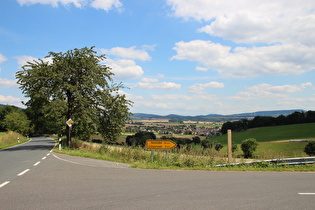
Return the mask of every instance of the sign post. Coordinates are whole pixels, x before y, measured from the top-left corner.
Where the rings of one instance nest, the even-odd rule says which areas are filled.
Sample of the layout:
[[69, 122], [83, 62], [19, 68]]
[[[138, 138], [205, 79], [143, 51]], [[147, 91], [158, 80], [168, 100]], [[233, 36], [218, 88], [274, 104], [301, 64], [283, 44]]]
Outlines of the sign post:
[[177, 146], [178, 145], [174, 142], [170, 140], [147, 140], [146, 143], [145, 147], [149, 150], [151, 150], [151, 162], [153, 162], [154, 152], [154, 150], [166, 150], [166, 161], [168, 161], [168, 150], [169, 150]]
[[66, 124], [67, 124], [69, 128], [68, 129], [69, 133], [68, 131], [69, 146], [68, 144], [69, 148], [71, 145], [70, 146], [71, 140], [71, 132], [73, 121], [70, 117], [66, 122]]

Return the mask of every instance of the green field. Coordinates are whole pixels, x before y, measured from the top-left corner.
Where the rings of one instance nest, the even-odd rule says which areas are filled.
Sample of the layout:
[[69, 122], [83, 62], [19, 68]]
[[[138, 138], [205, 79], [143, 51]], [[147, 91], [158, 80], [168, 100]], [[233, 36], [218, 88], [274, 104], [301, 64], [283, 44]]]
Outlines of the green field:
[[[306, 123], [304, 124], [298, 124], [279, 126], [264, 127], [251, 129], [241, 132], [232, 132], [232, 139], [234, 144], [239, 144], [245, 139], [251, 138], [255, 138], [259, 142], [265, 142], [285, 140], [304, 139], [315, 140], [315, 123]], [[213, 138], [220, 143], [226, 144], [227, 140], [227, 135], [223, 135], [221, 136]]]

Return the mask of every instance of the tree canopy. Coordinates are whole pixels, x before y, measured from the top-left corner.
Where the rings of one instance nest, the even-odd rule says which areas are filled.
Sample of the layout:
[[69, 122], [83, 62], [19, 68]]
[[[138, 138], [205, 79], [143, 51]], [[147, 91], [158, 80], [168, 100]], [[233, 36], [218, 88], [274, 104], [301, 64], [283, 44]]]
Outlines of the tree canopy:
[[[106, 59], [104, 55], [99, 55], [94, 51], [94, 47], [89, 48], [85, 47], [81, 49], [75, 49], [64, 52], [49, 52], [45, 59], [38, 59], [28, 63], [21, 68], [16, 74], [20, 88], [29, 100], [25, 103], [29, 110], [27, 111], [33, 120], [36, 131], [40, 130], [45, 131], [68, 134], [68, 128], [65, 123], [70, 117], [73, 121], [73, 134], [81, 138], [88, 138], [98, 130], [106, 140], [114, 140], [120, 132], [130, 114], [129, 109], [132, 103], [131, 101], [126, 99], [125, 95], [118, 92], [124, 87], [122, 83], [114, 83], [112, 78], [113, 74], [108, 66], [101, 64]], [[68, 135], [68, 143], [69, 145], [72, 137]]]

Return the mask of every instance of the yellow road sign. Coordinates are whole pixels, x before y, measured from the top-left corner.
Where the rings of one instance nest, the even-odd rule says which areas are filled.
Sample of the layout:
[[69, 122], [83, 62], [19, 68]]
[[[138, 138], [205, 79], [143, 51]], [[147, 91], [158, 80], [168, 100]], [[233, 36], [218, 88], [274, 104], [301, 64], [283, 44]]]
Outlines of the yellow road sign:
[[73, 122], [73, 121], [70, 117], [70, 119], [66, 121], [66, 123], [70, 128], [72, 126]]
[[177, 144], [174, 142], [170, 140], [147, 140], [146, 143], [146, 147], [147, 149], [156, 150], [166, 150], [171, 149], [175, 147], [176, 147]]

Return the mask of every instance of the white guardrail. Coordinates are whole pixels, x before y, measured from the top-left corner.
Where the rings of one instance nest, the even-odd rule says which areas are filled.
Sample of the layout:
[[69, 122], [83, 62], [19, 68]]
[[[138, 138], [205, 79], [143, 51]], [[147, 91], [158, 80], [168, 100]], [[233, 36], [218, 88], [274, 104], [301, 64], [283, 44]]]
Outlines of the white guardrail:
[[255, 161], [239, 163], [223, 164], [216, 165], [213, 167], [225, 167], [230, 166], [245, 165], [250, 164], [248, 165], [259, 163], [268, 163], [271, 165], [293, 165], [310, 164], [314, 164], [315, 162], [315, 157], [301, 157], [297, 158], [291, 158], [275, 159], [267, 160]]

